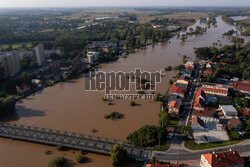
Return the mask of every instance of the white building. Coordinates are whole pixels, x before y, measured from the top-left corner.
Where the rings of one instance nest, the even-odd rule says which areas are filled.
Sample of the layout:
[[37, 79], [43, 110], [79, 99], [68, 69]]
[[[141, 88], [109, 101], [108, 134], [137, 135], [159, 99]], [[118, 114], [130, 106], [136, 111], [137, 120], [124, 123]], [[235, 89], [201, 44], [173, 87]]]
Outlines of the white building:
[[1, 61], [3, 65], [6, 77], [7, 76], [13, 76], [17, 74], [21, 69], [21, 65], [19, 56], [17, 54], [7, 53], [3, 54], [5, 55], [1, 55]]
[[95, 63], [99, 58], [99, 52], [95, 52], [89, 51], [87, 54], [87, 62], [91, 64]]
[[45, 60], [45, 56], [43, 44], [40, 44], [38, 45], [34, 48], [36, 60], [38, 66], [40, 66], [44, 64]]
[[238, 112], [237, 111], [232, 105], [220, 105], [219, 108], [223, 113], [223, 115], [224, 115], [226, 119], [231, 119], [233, 117], [237, 117]]

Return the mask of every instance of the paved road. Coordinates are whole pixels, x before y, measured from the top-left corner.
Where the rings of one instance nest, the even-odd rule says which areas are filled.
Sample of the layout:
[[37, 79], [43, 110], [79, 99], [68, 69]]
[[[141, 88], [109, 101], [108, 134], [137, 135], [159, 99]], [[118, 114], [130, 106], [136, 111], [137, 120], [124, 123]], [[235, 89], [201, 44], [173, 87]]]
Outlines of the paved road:
[[197, 160], [199, 160], [201, 156], [201, 154], [207, 153], [218, 152], [228, 150], [231, 148], [238, 151], [239, 153], [243, 155], [243, 154], [248, 153], [249, 156], [250, 150], [250, 140], [248, 140], [244, 142], [244, 143], [231, 146], [227, 146], [222, 148], [216, 148], [205, 150], [203, 150], [192, 152], [189, 151], [184, 149], [181, 151], [177, 153], [173, 153], [170, 151], [166, 152], [162, 152], [156, 151], [152, 154], [156, 157], [157, 160], [164, 161], [174, 161], [172, 162], [179, 161]]
[[[196, 90], [196, 86], [195, 82], [192, 82], [191, 87], [190, 85], [189, 91], [185, 100], [184, 101], [184, 109], [181, 116], [179, 120], [179, 124], [177, 130], [176, 130], [174, 138], [172, 140], [172, 144], [168, 152], [169, 153], [176, 153], [185, 152], [185, 150], [183, 147], [183, 138], [184, 138], [180, 131], [181, 127], [187, 125], [188, 123], [189, 117], [191, 116], [192, 112], [192, 105], [195, 95]], [[200, 66], [200, 64], [196, 70], [195, 69], [194, 79], [197, 79], [199, 75]]]

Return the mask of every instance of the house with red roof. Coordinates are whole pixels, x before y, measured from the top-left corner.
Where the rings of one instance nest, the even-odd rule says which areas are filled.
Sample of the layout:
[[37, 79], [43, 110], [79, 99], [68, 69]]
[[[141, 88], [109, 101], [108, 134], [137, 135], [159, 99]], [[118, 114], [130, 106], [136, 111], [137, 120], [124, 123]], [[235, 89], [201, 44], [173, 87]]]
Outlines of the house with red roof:
[[235, 90], [240, 92], [250, 94], [250, 81], [246, 81], [242, 82], [234, 82], [234, 84], [233, 85]]
[[187, 91], [187, 89], [182, 87], [179, 87], [174, 84], [173, 84], [169, 91], [169, 94], [174, 94], [179, 96], [183, 98], [184, 98], [185, 94]]
[[244, 129], [244, 125], [242, 123], [238, 118], [234, 117], [232, 117], [228, 122], [227, 126], [229, 130], [231, 130], [240, 131]]
[[221, 84], [205, 83], [203, 83], [202, 88], [202, 89], [204, 92], [206, 94], [218, 96], [222, 96], [226, 97], [228, 94], [228, 88]]
[[213, 71], [210, 67], [209, 69], [205, 69], [203, 73], [203, 76], [206, 77], [213, 74]]
[[244, 167], [244, 161], [237, 151], [236, 150], [232, 150], [230, 149], [229, 151], [219, 152], [215, 152], [207, 154], [203, 154], [201, 155], [200, 166], [203, 167]]
[[189, 69], [193, 70], [194, 68], [194, 62], [192, 61], [187, 61], [184, 66], [185, 66], [185, 69]]
[[211, 107], [204, 107], [203, 110], [193, 110], [193, 113], [192, 114], [196, 116], [202, 117], [206, 117], [213, 118], [216, 116], [216, 109]]
[[197, 130], [201, 129], [201, 130], [205, 129], [205, 122], [204, 124], [203, 120], [200, 119], [199, 116], [193, 116], [192, 119], [191, 126], [193, 130]]
[[195, 99], [193, 108], [195, 109], [193, 110], [202, 111], [204, 110], [205, 96], [205, 95], [202, 89], [201, 89], [197, 91]]
[[245, 115], [249, 116], [250, 118], [250, 110], [246, 109], [247, 110], [239, 111], [238, 112], [238, 116], [241, 117]]
[[171, 101], [169, 106], [168, 109], [169, 114], [171, 114], [178, 115], [180, 110], [181, 104], [179, 101]]

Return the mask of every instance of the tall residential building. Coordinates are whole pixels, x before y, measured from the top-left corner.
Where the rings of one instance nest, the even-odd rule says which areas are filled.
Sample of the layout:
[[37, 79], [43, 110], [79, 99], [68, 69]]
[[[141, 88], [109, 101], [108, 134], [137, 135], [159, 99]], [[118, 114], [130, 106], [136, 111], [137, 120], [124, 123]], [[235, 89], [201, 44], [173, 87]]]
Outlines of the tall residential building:
[[99, 52], [95, 52], [89, 51], [87, 54], [87, 62], [91, 64], [95, 63], [99, 58]]
[[34, 48], [36, 60], [37, 65], [40, 66], [44, 64], [45, 60], [45, 54], [43, 44], [40, 44], [35, 47]]
[[5, 53], [5, 54], [1, 56], [1, 60], [4, 67], [5, 75], [8, 76], [13, 76], [21, 70], [21, 65], [19, 56], [17, 54], [9, 53]]

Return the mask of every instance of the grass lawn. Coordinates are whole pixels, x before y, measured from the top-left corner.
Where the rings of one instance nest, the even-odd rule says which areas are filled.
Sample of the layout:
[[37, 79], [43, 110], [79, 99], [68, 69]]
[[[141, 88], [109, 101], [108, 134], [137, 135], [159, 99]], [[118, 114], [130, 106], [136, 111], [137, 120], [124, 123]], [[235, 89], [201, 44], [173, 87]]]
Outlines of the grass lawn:
[[151, 149], [155, 151], [165, 151], [169, 149], [171, 145], [171, 143], [168, 143], [164, 145], [160, 145], [160, 147], [157, 146], [153, 147], [148, 147], [146, 148]]
[[51, 29], [45, 29], [40, 31], [42, 33], [54, 32], [53, 31], [55, 30]]
[[[13, 44], [12, 46], [11, 44], [12, 48], [12, 49], [17, 50], [22, 50], [22, 44]], [[33, 46], [30, 44], [25, 44], [26, 46], [25, 50], [27, 47], [28, 50], [33, 49], [31, 47]], [[1, 49], [6, 49], [11, 45], [1, 45], [0, 48]]]
[[240, 140], [225, 141], [223, 142], [213, 143], [201, 144], [199, 145], [194, 142], [194, 140], [190, 140], [186, 141], [185, 142], [184, 144], [186, 148], [193, 150], [198, 150], [211, 148], [218, 147], [226, 146], [236, 144], [244, 141], [246, 139], [242, 139]]

